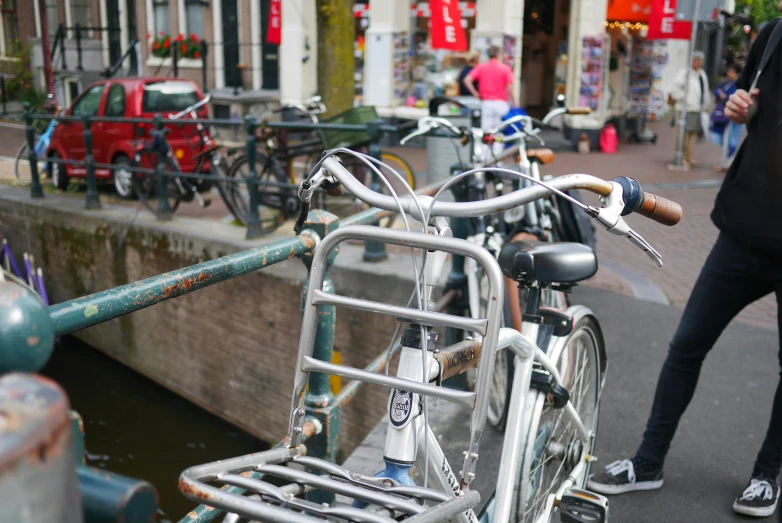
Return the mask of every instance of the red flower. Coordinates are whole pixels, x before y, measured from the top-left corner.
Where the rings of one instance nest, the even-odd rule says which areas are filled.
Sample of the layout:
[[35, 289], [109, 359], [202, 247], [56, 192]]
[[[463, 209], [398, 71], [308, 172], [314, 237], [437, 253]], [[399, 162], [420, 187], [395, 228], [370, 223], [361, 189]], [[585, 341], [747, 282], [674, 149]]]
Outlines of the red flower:
[[160, 31], [159, 35], [162, 37], [165, 36], [165, 32], [164, 31]]
[[170, 43], [167, 39], [164, 43], [164, 46], [167, 50], [170, 46]]
[[191, 34], [190, 37], [191, 40], [197, 42], [199, 41], [198, 37], [194, 34]]
[[196, 51], [195, 51], [193, 56], [195, 57], [193, 58], [200, 58], [200, 52]]
[[182, 42], [184, 39], [184, 35], [180, 34], [176, 37], [176, 42]]
[[152, 50], [155, 51], [159, 50], [160, 46], [161, 45], [157, 42], [154, 42], [152, 45]]
[[147, 39], [148, 39], [152, 38], [152, 34], [151, 33], [147, 33]]
[[187, 47], [185, 45], [181, 45], [180, 48], [180, 49], [183, 54], [187, 52]]

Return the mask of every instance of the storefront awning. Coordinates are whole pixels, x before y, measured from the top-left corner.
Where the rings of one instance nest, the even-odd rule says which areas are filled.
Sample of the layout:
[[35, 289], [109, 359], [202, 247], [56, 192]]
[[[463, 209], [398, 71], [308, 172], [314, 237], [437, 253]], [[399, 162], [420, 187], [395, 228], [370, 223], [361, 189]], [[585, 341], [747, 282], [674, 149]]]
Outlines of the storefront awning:
[[608, 6], [606, 20], [611, 21], [636, 22], [648, 22], [651, 9], [651, 0], [608, 0]]

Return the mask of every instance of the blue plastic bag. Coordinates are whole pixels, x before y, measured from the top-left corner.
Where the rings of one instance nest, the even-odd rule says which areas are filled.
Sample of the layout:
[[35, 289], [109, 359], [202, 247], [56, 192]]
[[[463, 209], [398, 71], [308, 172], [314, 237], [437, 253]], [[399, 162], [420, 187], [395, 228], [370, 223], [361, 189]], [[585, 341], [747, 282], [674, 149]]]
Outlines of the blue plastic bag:
[[[526, 116], [527, 114], [523, 108], [519, 107], [512, 107], [502, 118], [503, 121], [505, 121], [519, 115]], [[516, 133], [519, 129], [516, 129], [515, 126], [507, 126], [503, 131], [503, 135], [509, 136]], [[510, 143], [506, 143], [504, 148], [510, 148], [514, 144]]]

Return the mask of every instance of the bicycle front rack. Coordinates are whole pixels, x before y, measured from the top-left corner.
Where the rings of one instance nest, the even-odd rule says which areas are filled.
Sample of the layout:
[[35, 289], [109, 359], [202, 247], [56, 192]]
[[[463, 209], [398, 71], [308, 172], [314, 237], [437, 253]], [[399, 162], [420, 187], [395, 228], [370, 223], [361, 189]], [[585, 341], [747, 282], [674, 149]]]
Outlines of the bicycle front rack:
[[[289, 444], [285, 447], [193, 467], [183, 472], [179, 482], [180, 491], [188, 498], [252, 520], [276, 523], [301, 522], [322, 522], [323, 518], [370, 523], [392, 523], [402, 517], [410, 523], [439, 522], [455, 518], [478, 505], [481, 495], [468, 487], [475, 477], [479, 439], [485, 427], [491, 381], [503, 307], [503, 279], [498, 265], [490, 253], [478, 246], [464, 240], [369, 226], [349, 226], [338, 230], [324, 238], [314, 252], [300, 338], [289, 429]], [[390, 478], [373, 477], [355, 473], [326, 460], [306, 456], [306, 448], [302, 441], [305, 417], [304, 398], [309, 372], [326, 373], [455, 402], [471, 408], [470, 441], [465, 457], [458, 490], [444, 492], [416, 486], [403, 485]], [[417, 382], [317, 360], [313, 356], [319, 306], [336, 306], [382, 314], [428, 326], [456, 327], [483, 335], [483, 340], [475, 392], [456, 391], [433, 384]], [[329, 255], [338, 244], [351, 239], [375, 241], [471, 257], [485, 269], [489, 282], [487, 319], [475, 319], [357, 299], [323, 292], [323, 284]], [[371, 505], [373, 510], [317, 504], [297, 496], [313, 490], [326, 491]], [[231, 494], [223, 489], [228, 486], [239, 487], [248, 491], [246, 495]], [[250, 470], [275, 479], [275, 484], [249, 476]]]

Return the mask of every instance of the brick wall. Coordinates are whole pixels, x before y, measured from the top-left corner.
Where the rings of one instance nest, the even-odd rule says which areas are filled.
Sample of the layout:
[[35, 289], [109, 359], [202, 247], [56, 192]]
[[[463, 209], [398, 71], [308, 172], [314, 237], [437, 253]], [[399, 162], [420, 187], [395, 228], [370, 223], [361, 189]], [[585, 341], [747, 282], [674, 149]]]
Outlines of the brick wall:
[[[293, 260], [249, 274], [96, 326], [75, 334], [82, 340], [186, 398], [270, 443], [279, 440], [287, 429], [292, 384], [300, 326], [300, 297], [305, 270], [299, 260]], [[247, 242], [224, 240], [244, 233], [241, 229], [215, 224], [226, 229], [212, 236], [223, 240], [206, 239], [202, 231], [189, 234], [173, 231], [179, 221], [164, 227], [143, 213], [116, 260], [108, 261], [134, 210], [83, 211], [83, 200], [48, 194], [43, 201], [31, 202], [25, 191], [0, 185], [0, 237], [7, 238], [16, 249], [32, 252], [38, 265], [42, 265], [53, 304], [82, 295], [105, 263], [109, 266], [96, 290], [112, 287], [248, 248]], [[361, 246], [345, 244], [332, 273], [338, 293], [405, 304], [413, 284], [389, 271], [390, 265], [408, 263], [409, 255], [388, 265], [359, 265]], [[395, 324], [391, 318], [338, 309], [336, 343], [345, 364], [362, 368], [386, 347]], [[342, 414], [341, 446], [343, 453], [352, 451], [385, 412], [387, 394], [381, 387], [366, 385]]]

